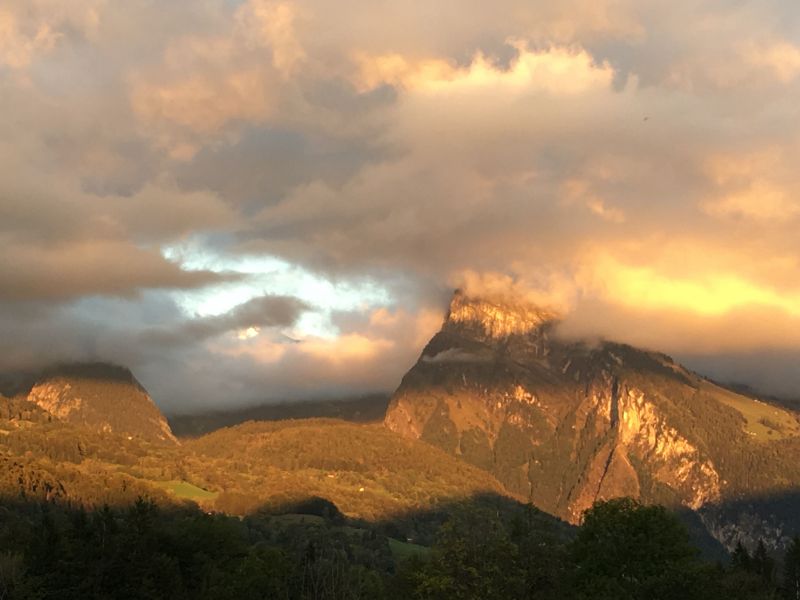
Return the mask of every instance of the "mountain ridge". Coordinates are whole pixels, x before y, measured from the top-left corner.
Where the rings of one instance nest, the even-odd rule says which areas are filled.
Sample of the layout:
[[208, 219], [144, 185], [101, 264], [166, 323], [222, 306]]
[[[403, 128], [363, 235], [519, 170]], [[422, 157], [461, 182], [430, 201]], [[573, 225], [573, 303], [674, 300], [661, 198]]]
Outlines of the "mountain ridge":
[[[800, 465], [791, 458], [800, 453], [800, 423], [796, 412], [725, 388], [687, 369], [664, 354], [609, 341], [563, 340], [558, 334], [558, 312], [529, 305], [524, 300], [473, 298], [459, 291], [439, 332], [432, 338], [393, 396], [380, 428], [426, 443], [415, 451], [422, 460], [460, 460], [478, 468], [461, 481], [498, 481], [494, 491], [532, 504], [548, 514], [575, 524], [594, 502], [623, 496], [692, 512], [712, 537], [729, 549], [741, 540], [753, 547], [761, 537], [777, 548], [785, 545], [800, 523], [784, 505], [800, 486]], [[273, 492], [274, 481], [308, 488], [305, 478], [313, 473], [315, 495], [330, 484], [325, 460], [358, 438], [375, 452], [399, 453], [403, 446], [368, 426], [352, 429], [325, 419], [242, 425], [178, 445], [152, 399], [128, 369], [99, 362], [48, 370], [31, 384], [27, 392], [0, 399], [0, 449], [9, 446], [2, 459], [48, 495], [69, 495], [86, 483], [77, 483], [84, 467], [69, 466], [65, 481], [49, 474], [61, 460], [67, 465], [93, 464], [98, 473], [119, 470], [114, 495], [126, 489], [146, 489], [151, 478], [169, 490], [186, 484], [192, 493], [216, 495], [231, 506], [252, 506], [258, 499], [240, 491], [258, 489], [258, 498]], [[315, 445], [307, 464], [283, 463], [275, 446], [266, 456], [271, 485], [253, 465], [257, 453], [282, 439], [291, 440], [284, 450], [297, 457], [311, 438], [330, 440], [330, 444]], [[333, 488], [347, 506], [358, 506], [366, 497], [389, 505], [393, 487], [377, 486], [374, 493], [349, 485]], [[348, 481], [357, 482], [372, 468], [365, 457], [349, 468]], [[26, 453], [43, 456], [28, 475]], [[208, 461], [216, 461], [219, 467], [204, 475]], [[451, 496], [460, 485], [455, 478], [448, 484]], [[378, 460], [377, 471], [389, 473], [392, 469]], [[438, 454], [424, 452], [423, 447], [436, 446]], [[437, 494], [425, 492], [430, 503]]]
[[800, 470], [776, 454], [779, 448], [800, 449], [800, 426], [797, 413], [723, 388], [681, 366], [665, 354], [608, 341], [562, 340], [557, 333], [558, 315], [519, 299], [475, 297], [456, 291], [441, 330], [432, 338], [393, 396], [384, 423], [403, 436], [420, 438], [493, 473], [509, 490], [530, 499], [537, 507], [576, 524], [592, 502], [623, 495], [696, 511], [727, 547], [733, 535], [759, 535], [776, 525], [765, 523], [721, 536], [722, 524], [713, 508], [726, 500], [790, 488], [800, 483]]

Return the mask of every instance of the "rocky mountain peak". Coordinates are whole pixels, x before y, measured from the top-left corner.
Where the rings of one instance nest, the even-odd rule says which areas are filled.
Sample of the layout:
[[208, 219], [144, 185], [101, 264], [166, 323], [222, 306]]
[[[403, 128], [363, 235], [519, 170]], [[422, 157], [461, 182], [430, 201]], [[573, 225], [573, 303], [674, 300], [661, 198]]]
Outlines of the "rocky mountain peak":
[[485, 297], [470, 295], [461, 290], [456, 290], [450, 305], [444, 328], [467, 330], [478, 337], [496, 339], [506, 338], [513, 335], [525, 335], [537, 330], [559, 318], [555, 312], [538, 306], [523, 298], [513, 295]]
[[777, 547], [794, 516], [779, 516], [780, 501], [763, 500], [768, 509], [727, 508], [736, 498], [775, 495], [775, 490], [790, 490], [800, 479], [800, 469], [784, 457], [785, 449], [800, 447], [800, 414], [718, 386], [686, 369], [663, 354], [618, 343], [560, 339], [552, 330], [560, 318], [556, 313], [516, 298], [483, 298], [456, 291], [445, 324], [426, 346], [416, 364], [403, 378], [388, 407], [385, 425], [404, 436], [421, 439], [492, 473], [513, 493], [546, 511], [575, 523], [596, 500], [627, 496], [696, 512], [708, 533], [729, 549], [739, 539], [768, 539]]
[[157, 443], [176, 443], [175, 439], [166, 420], [144, 388], [127, 368], [105, 363], [79, 363], [59, 366], [44, 371], [29, 388], [26, 399], [59, 420], [91, 428], [103, 432], [120, 434]]

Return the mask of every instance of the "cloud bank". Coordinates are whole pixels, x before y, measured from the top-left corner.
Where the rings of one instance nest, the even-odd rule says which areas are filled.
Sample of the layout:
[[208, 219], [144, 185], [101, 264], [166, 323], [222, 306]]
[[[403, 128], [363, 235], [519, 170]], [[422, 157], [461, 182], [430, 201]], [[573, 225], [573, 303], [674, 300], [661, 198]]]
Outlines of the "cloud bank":
[[392, 389], [442, 320], [450, 288], [461, 285], [492, 293], [519, 293], [568, 315], [564, 328], [573, 335], [599, 335], [664, 350], [717, 377], [746, 379], [768, 391], [800, 396], [794, 358], [800, 351], [800, 294], [797, 229], [800, 219], [800, 178], [794, 160], [800, 149], [800, 12], [790, 0], [653, 3], [618, 0], [550, 2], [395, 2], [220, 0], [153, 2], [10, 0], [0, 8], [0, 263], [0, 369], [26, 368], [64, 359], [115, 360], [130, 365], [165, 409], [185, 411], [260, 401]]

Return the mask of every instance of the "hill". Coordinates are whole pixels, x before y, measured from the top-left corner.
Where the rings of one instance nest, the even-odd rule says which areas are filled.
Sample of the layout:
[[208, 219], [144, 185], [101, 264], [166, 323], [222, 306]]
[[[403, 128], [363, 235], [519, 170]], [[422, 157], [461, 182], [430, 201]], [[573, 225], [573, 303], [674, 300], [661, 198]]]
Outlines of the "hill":
[[362, 397], [283, 402], [219, 411], [210, 411], [202, 413], [180, 414], [169, 415], [168, 420], [172, 431], [179, 437], [196, 437], [222, 428], [236, 425], [250, 421], [278, 421], [290, 419], [331, 418], [360, 423], [382, 422], [389, 402], [389, 394], [370, 394]]
[[[512, 492], [530, 500], [541, 509], [575, 523], [595, 501], [623, 496], [695, 511], [711, 534], [730, 549], [740, 539], [754, 545], [762, 536], [775, 545], [786, 545], [789, 531], [798, 531], [800, 523], [765, 507], [761, 499], [791, 493], [800, 483], [800, 428], [797, 412], [724, 388], [684, 368], [665, 355], [611, 342], [591, 343], [558, 338], [558, 316], [516, 298], [471, 298], [457, 291], [441, 331], [433, 337], [392, 398], [385, 421], [388, 428], [410, 438], [424, 440], [492, 473]], [[733, 512], [728, 508], [733, 502], [741, 508]]]
[[397, 529], [399, 536], [430, 540], [446, 506], [472, 497], [476, 503], [494, 506], [499, 510], [522, 506], [493, 476], [422, 441], [405, 439], [377, 424], [360, 424], [328, 419], [315, 419], [275, 422], [250, 422], [176, 444], [120, 433], [85, 424], [64, 421], [27, 400], [0, 398], [0, 498], [59, 502], [90, 507], [103, 505], [124, 506], [142, 495], [172, 505], [193, 504], [210, 511], [242, 516], [259, 512], [278, 514], [307, 511], [309, 503], [322, 502], [346, 520], [383, 524]]
[[47, 370], [34, 378], [15, 395], [16, 400], [25, 399], [60, 421], [107, 433], [115, 433], [152, 442], [174, 444], [176, 440], [167, 422], [147, 392], [127, 368], [104, 363], [77, 363], [58, 366]]
[[314, 419], [274, 423], [254, 422], [220, 430], [184, 444], [185, 453], [205, 465], [207, 486], [221, 492], [214, 506], [234, 515], [250, 512], [265, 504], [287, 504], [311, 497], [320, 497], [331, 501], [346, 515], [372, 521], [385, 520], [402, 513], [433, 508], [442, 503], [482, 494], [507, 495], [502, 485], [488, 473], [458, 460], [439, 449], [423, 442], [402, 438], [379, 425], [357, 424], [325, 419]]

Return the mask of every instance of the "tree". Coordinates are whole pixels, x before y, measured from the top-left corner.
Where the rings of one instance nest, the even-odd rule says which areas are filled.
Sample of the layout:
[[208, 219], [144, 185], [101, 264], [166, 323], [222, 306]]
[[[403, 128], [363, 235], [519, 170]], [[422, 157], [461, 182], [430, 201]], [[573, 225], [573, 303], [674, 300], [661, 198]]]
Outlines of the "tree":
[[752, 570], [762, 581], [767, 586], [771, 586], [773, 579], [775, 565], [774, 560], [770, 557], [762, 540], [760, 540], [752, 557]]
[[451, 599], [456, 600], [504, 600], [508, 598], [522, 598], [524, 593], [524, 578], [519, 566], [518, 549], [511, 541], [496, 512], [491, 510], [464, 506], [456, 511], [441, 528], [429, 562], [421, 565], [412, 575], [414, 592], [412, 597], [421, 600]]
[[800, 600], [800, 537], [795, 536], [792, 540], [787, 549], [784, 559], [783, 583], [784, 597], [790, 600]]
[[572, 587], [575, 597], [582, 598], [625, 600], [686, 600], [692, 598], [705, 598], [697, 552], [690, 544], [687, 531], [674, 515], [659, 506], [645, 506], [627, 497], [597, 503], [584, 514], [584, 521], [570, 549], [573, 571]]
[[522, 515], [518, 515], [511, 521], [510, 532], [511, 540], [517, 545], [521, 569], [525, 583], [525, 594], [522, 598], [531, 599], [563, 599], [563, 592], [561, 588], [566, 560], [564, 545], [557, 532], [550, 525], [537, 520], [534, 510], [530, 504]]
[[751, 555], [742, 543], [738, 542], [731, 556], [730, 566], [719, 574], [718, 580], [722, 596], [728, 600], [757, 600], [774, 598], [776, 590], [774, 584], [774, 562], [768, 554], [764, 545], [760, 543], [755, 552]]
[[731, 556], [731, 564], [732, 568], [750, 572], [752, 569], [752, 565], [751, 563], [752, 559], [749, 553], [740, 540], [738, 542]]

